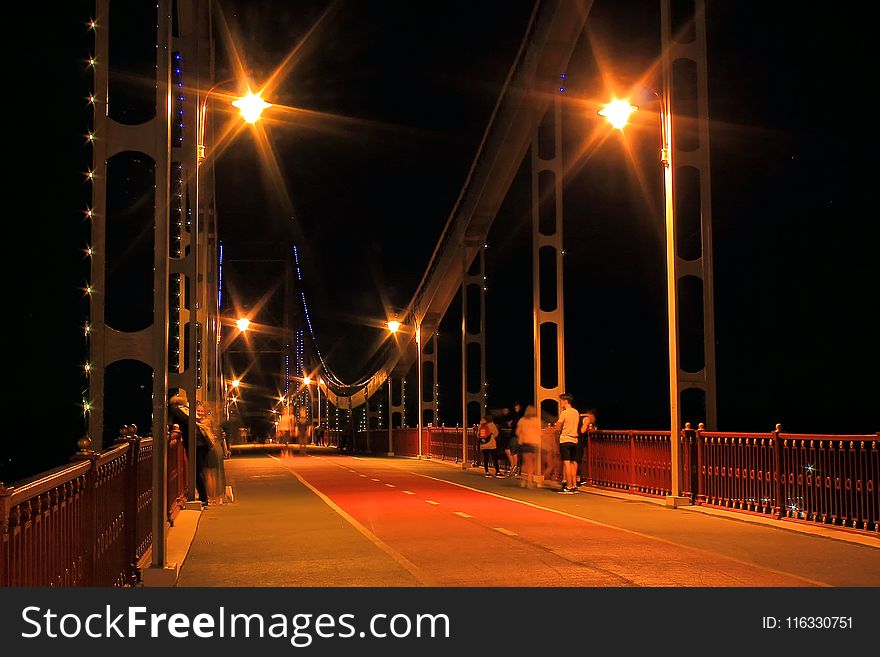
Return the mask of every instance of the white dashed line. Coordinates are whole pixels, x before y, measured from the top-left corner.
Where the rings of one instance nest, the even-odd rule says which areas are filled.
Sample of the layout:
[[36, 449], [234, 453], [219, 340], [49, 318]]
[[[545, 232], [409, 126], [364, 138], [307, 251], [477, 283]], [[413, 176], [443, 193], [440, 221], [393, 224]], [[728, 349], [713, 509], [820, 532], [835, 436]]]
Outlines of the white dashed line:
[[464, 518], [472, 518], [473, 516], [464, 512], [458, 511], [459, 512], [454, 512], [454, 514]]
[[402, 490], [403, 493], [406, 494], [411, 495], [415, 495], [415, 493], [411, 491], [406, 490]]
[[393, 488], [397, 487], [396, 486], [392, 484], [388, 483], [384, 484], [388, 487]]
[[365, 478], [366, 478], [366, 475], [362, 474], [361, 474], [358, 476]]
[[506, 535], [510, 536], [514, 536], [518, 535], [516, 533], [501, 527], [495, 527], [494, 530]]
[[380, 480], [376, 478], [371, 478], [372, 481], [376, 482], [380, 482]]
[[439, 505], [440, 503], [436, 501], [430, 500], [425, 500], [426, 503], [433, 505]]

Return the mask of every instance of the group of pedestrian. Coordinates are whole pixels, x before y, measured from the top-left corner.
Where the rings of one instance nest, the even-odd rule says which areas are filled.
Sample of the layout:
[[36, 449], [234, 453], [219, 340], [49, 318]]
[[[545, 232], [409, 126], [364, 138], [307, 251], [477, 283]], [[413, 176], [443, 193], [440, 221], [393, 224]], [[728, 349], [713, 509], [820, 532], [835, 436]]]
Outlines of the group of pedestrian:
[[[195, 412], [196, 416], [195, 462], [196, 478], [195, 485], [197, 496], [203, 507], [208, 506], [211, 500], [220, 500], [225, 493], [225, 474], [222, 461], [230, 455], [227, 437], [221, 427], [217, 426], [215, 420], [201, 403], [197, 403]], [[172, 422], [172, 432], [177, 432], [182, 440], [187, 460], [194, 457], [190, 454], [189, 427], [190, 408], [185, 391], [181, 389], [170, 396], [168, 409], [169, 418]]]
[[[524, 409], [518, 401], [512, 411], [504, 410], [503, 417], [510, 429], [510, 437], [504, 451], [510, 465], [508, 473], [502, 473], [499, 464], [498, 440], [500, 432], [493, 415], [488, 414], [481, 420], [477, 432], [485, 476], [490, 477], [489, 464], [491, 458], [495, 477], [519, 476], [521, 487], [534, 486], [537, 455], [542, 448], [542, 425], [535, 406], [527, 405]], [[586, 484], [586, 473], [582, 464], [589, 431], [595, 427], [596, 417], [594, 410], [581, 413], [574, 407], [572, 395], [565, 393], [559, 396], [560, 412], [554, 426], [558, 436], [558, 460], [561, 464], [561, 493], [572, 494], [580, 492], [579, 487]], [[557, 462], [555, 458], [547, 458], [547, 466], [544, 473], [545, 477], [555, 469]]]
[[318, 445], [324, 445], [326, 429], [323, 425], [313, 425], [309, 419], [307, 409], [301, 406], [298, 413], [294, 414], [291, 407], [287, 405], [278, 422], [276, 433], [280, 442], [284, 445], [286, 451], [291, 442], [295, 441], [301, 454], [305, 454], [307, 445], [311, 444]]

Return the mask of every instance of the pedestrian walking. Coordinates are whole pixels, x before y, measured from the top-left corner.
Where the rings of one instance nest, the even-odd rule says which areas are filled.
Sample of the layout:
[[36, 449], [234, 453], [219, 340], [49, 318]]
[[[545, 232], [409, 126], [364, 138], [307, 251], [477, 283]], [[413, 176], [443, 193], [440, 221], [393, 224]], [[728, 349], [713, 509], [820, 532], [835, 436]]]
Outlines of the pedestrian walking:
[[523, 415], [517, 423], [516, 429], [521, 460], [521, 472], [520, 487], [532, 487], [535, 483], [536, 453], [540, 449], [542, 428], [535, 406], [529, 404], [524, 410]]

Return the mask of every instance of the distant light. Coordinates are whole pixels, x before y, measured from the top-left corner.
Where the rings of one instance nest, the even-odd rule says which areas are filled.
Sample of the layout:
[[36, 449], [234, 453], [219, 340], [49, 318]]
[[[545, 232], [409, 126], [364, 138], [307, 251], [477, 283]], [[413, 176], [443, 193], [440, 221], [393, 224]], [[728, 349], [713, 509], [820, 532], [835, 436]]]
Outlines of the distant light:
[[304, 378], [303, 376], [303, 383], [306, 385], [310, 385], [312, 381], [310, 377], [309, 376], [305, 376]]
[[90, 57], [88, 60], [88, 65], [90, 66], [94, 66], [96, 62], [95, 58], [94, 57]]
[[601, 116], [605, 117], [614, 128], [621, 129], [628, 123], [630, 115], [638, 109], [638, 107], [630, 104], [628, 100], [613, 99], [611, 103], [606, 104], [598, 113]]
[[233, 379], [230, 383], [230, 384], [233, 388], [237, 388], [239, 387], [241, 382], [240, 381], [239, 379]]
[[240, 98], [231, 104], [239, 109], [242, 116], [247, 123], [255, 123], [260, 117], [264, 109], [272, 105], [263, 100], [260, 95], [249, 92], [247, 96]]
[[96, 27], [96, 23], [94, 19], [93, 19], [89, 21], [88, 26], [91, 29], [95, 29]]
[[390, 321], [386, 322], [387, 327], [389, 331], [393, 334], [397, 332], [401, 326], [400, 322], [395, 320]]
[[248, 318], [241, 318], [236, 321], [236, 326], [240, 331], [245, 332], [248, 330], [251, 323]]
[[95, 97], [94, 95], [90, 95], [89, 98], [89, 103], [94, 104], [95, 102]]

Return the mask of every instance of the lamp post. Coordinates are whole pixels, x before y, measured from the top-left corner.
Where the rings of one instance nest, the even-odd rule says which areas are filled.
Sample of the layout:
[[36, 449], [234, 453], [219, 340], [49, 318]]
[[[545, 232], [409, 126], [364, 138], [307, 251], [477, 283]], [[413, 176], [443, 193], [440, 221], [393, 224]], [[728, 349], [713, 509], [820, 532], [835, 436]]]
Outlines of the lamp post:
[[[681, 478], [680, 474], [681, 460], [679, 441], [680, 426], [679, 409], [679, 371], [677, 281], [676, 268], [676, 242], [673, 173], [673, 146], [670, 85], [666, 83], [662, 96], [652, 90], [660, 102], [660, 124], [661, 138], [660, 159], [663, 169], [664, 210], [666, 237], [666, 266], [668, 333], [668, 351], [670, 406], [671, 494], [667, 500], [667, 506], [678, 506], [687, 500], [681, 497]], [[598, 112], [615, 128], [622, 130], [627, 123], [630, 115], [639, 109], [627, 100], [614, 99]]]
[[[205, 94], [199, 107], [196, 130], [196, 162], [194, 178], [194, 210], [192, 220], [190, 255], [193, 259], [189, 274], [194, 286], [194, 294], [190, 303], [189, 340], [193, 347], [190, 351], [188, 367], [187, 395], [195, 405], [197, 398], [199, 367], [197, 352], [193, 345], [198, 344], [200, 324], [198, 314], [202, 305], [203, 285], [199, 283], [203, 276], [202, 272], [200, 234], [201, 196], [201, 168], [207, 156], [205, 138], [209, 99], [215, 90], [235, 80], [227, 79], [214, 84]], [[252, 123], [259, 119], [261, 112], [270, 105], [248, 90], [248, 94], [235, 100], [232, 105], [238, 108], [245, 122]], [[191, 459], [188, 468], [189, 474], [187, 490], [187, 498], [193, 501], [195, 493], [196, 467], [195, 459]], [[196, 432], [196, 416], [191, 413], [188, 424], [189, 453], [195, 454]], [[239, 331], [246, 332], [250, 322], [246, 317], [237, 321]], [[217, 331], [221, 330], [218, 320]]]

